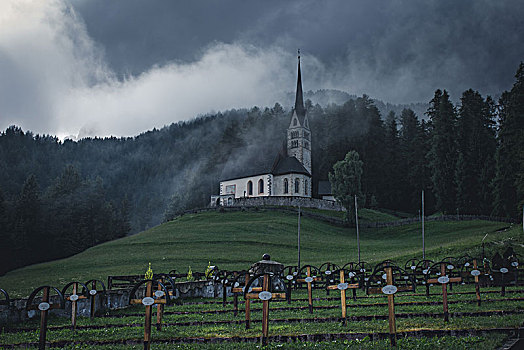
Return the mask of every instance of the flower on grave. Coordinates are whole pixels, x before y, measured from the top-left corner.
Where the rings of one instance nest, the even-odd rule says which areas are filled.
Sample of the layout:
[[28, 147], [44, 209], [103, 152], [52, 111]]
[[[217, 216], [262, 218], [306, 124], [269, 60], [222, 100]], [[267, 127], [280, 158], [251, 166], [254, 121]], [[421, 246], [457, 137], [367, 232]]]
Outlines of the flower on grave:
[[189, 270], [187, 276], [187, 281], [193, 281], [194, 279], [192, 273], [191, 267], [189, 265]]
[[210, 262], [209, 260], [208, 265], [205, 272], [205, 276], [206, 278], [210, 278], [212, 274], [213, 270], [212, 265], [211, 267]]
[[152, 280], [153, 278], [153, 272], [151, 267], [151, 263], [149, 261], [149, 265], [147, 270], [145, 274], [145, 279], [148, 280]]

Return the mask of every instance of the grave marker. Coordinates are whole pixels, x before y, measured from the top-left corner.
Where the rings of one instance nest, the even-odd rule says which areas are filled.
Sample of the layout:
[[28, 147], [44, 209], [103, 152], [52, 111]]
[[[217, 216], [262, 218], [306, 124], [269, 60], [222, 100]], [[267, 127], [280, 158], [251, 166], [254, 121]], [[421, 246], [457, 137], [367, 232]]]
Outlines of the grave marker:
[[[151, 343], [151, 332], [152, 310], [152, 305], [164, 304], [162, 305], [169, 304], [171, 299], [170, 298], [169, 293], [165, 285], [158, 280], [154, 279], [149, 279], [138, 282], [133, 288], [130, 293], [129, 302], [130, 305], [139, 304], [143, 304], [145, 307], [144, 336], [144, 349], [149, 350]], [[144, 284], [146, 284], [146, 289], [144, 298], [140, 299], [136, 297], [136, 291]], [[153, 293], [153, 286], [156, 281], [161, 287], [162, 295], [159, 293]]]
[[327, 286], [327, 289], [336, 290], [340, 290], [340, 295], [341, 305], [343, 324], [345, 327], [347, 324], [347, 318], [346, 311], [347, 307], [346, 302], [346, 289], [352, 289], [354, 290], [360, 287], [358, 283], [354, 284], [349, 284], [345, 282], [345, 271], [341, 269], [337, 272], [339, 272], [339, 283], [336, 285], [331, 285]]
[[[90, 303], [91, 301], [90, 308], [91, 306], [90, 315], [91, 319], [95, 318], [96, 306], [96, 300], [97, 296], [102, 295], [106, 296], [106, 288], [103, 282], [99, 280], [94, 279], [86, 282], [85, 285], [88, 286], [91, 284], [91, 288], [88, 293], [89, 293], [90, 297]], [[99, 288], [101, 287], [102, 289]]]
[[[407, 273], [395, 265], [386, 266], [380, 264], [374, 269], [374, 273], [369, 278], [366, 287], [366, 294], [383, 294], [387, 295], [388, 301], [389, 338], [392, 346], [396, 346], [396, 324], [394, 306], [394, 293], [406, 291], [415, 291], [415, 283], [412, 277]], [[393, 270], [396, 270], [397, 280], [395, 280]], [[383, 280], [385, 280], [385, 285], [381, 287]]]
[[[258, 274], [252, 277], [246, 285], [244, 293], [244, 297], [246, 302], [251, 299], [258, 299], [262, 300], [263, 305], [262, 312], [262, 331], [261, 342], [262, 346], [266, 346], [268, 343], [269, 315], [269, 301], [273, 299], [286, 299], [286, 293], [274, 292], [270, 291], [272, 285], [271, 280], [271, 273], [265, 273], [263, 274]], [[263, 278], [262, 287], [262, 291], [257, 293], [253, 293], [253, 288], [250, 287], [253, 282], [257, 280], [262, 277]]]
[[312, 287], [312, 283], [316, 281], [321, 281], [322, 279], [321, 277], [313, 276], [312, 277], [311, 270], [312, 267], [318, 272], [317, 268], [310, 265], [305, 265], [307, 266], [302, 267], [298, 275], [302, 275], [304, 269], [306, 269], [307, 273], [305, 278], [301, 278], [297, 279], [297, 282], [306, 283], [307, 283], [308, 294], [308, 298], [309, 312], [313, 313]]
[[[63, 309], [65, 306], [65, 301], [61, 292], [57, 288], [50, 286], [41, 286], [34, 290], [29, 297], [27, 301], [26, 308], [27, 311], [34, 310], [40, 310], [40, 324], [39, 347], [40, 350], [45, 350], [47, 326], [48, 314], [49, 310], [54, 309]], [[50, 293], [51, 289], [55, 291], [59, 298], [59, 303], [49, 303], [50, 299]], [[37, 305], [32, 303], [37, 294], [42, 291], [43, 293], [41, 302]]]
[[443, 307], [444, 317], [444, 321], [449, 321], [448, 305], [447, 298], [447, 284], [454, 282], [461, 282], [463, 278], [459, 277], [448, 277], [446, 270], [453, 270], [453, 268], [448, 269], [448, 262], [443, 261], [435, 264], [430, 268], [430, 271], [435, 271], [437, 266], [440, 265], [440, 273], [435, 273], [440, 277], [436, 278], [428, 279], [427, 283], [438, 283], [442, 285]]
[[[71, 295], [65, 298], [67, 300], [71, 302], [71, 311], [72, 309], [71, 316], [72, 330], [75, 331], [76, 329], [76, 324], [77, 304], [78, 300], [84, 299], [88, 299], [87, 293], [88, 287], [84, 284], [76, 281], [68, 283], [62, 290], [61, 293], [65, 296], [67, 291], [71, 286], [73, 287]], [[76, 293], [78, 293], [78, 289], [79, 283], [83, 287], [83, 291], [80, 295]]]

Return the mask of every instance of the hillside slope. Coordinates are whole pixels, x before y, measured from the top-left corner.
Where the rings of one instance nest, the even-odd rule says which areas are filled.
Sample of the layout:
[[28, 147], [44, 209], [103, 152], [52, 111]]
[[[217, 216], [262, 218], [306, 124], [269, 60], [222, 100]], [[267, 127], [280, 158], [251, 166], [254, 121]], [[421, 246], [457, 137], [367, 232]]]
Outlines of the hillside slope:
[[[0, 278], [0, 288], [6, 289], [13, 297], [28, 295], [34, 288], [46, 284], [62, 288], [69, 281], [77, 280], [83, 282], [94, 278], [106, 281], [108, 275], [141, 274], [146, 270], [148, 262], [152, 262], [153, 272], [168, 272], [173, 269], [185, 273], [190, 265], [193, 271], [204, 271], [209, 261], [223, 269], [244, 269], [260, 259], [263, 253], [269, 253], [274, 260], [287, 264], [297, 264], [297, 215], [261, 210], [241, 212], [213, 212], [186, 215], [133, 236], [101, 244], [69, 258], [30, 266], [12, 271]], [[521, 227], [517, 225], [510, 229], [496, 232], [509, 224], [483, 221], [463, 221], [459, 222], [429, 222], [426, 226], [426, 253], [429, 258], [441, 258], [445, 256], [458, 256], [468, 252], [476, 254], [480, 252], [480, 242], [487, 232], [488, 247], [495, 242], [512, 241], [521, 244], [524, 240]], [[301, 223], [301, 264], [318, 264], [328, 261], [340, 264], [357, 259], [355, 229], [338, 227], [303, 216]], [[420, 224], [383, 229], [361, 229], [361, 259], [368, 262], [378, 262], [387, 258], [403, 262], [409, 258], [421, 256]]]

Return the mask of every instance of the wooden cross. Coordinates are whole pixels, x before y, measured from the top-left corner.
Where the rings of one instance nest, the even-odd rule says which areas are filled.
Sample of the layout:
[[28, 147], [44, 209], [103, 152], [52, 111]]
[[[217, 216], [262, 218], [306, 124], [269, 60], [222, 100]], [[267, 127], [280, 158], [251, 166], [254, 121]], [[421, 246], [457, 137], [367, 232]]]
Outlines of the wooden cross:
[[459, 277], [455, 277], [449, 278], [446, 274], [446, 263], [441, 261], [441, 274], [438, 278], [432, 279], [428, 279], [427, 283], [440, 283], [442, 286], [443, 303], [444, 321], [449, 321], [448, 305], [447, 298], [447, 287], [448, 283], [457, 282], [461, 282], [463, 278]]
[[393, 284], [393, 276], [392, 267], [385, 267], [384, 269], [386, 276], [386, 285], [382, 288], [368, 288], [367, 291], [368, 294], [386, 294], [388, 299], [389, 326], [389, 333], [390, 341], [392, 346], [396, 346], [396, 324], [394, 306], [394, 293], [401, 291], [413, 291], [413, 287], [404, 286], [398, 287]]
[[[237, 286], [233, 285], [231, 291], [231, 292], [235, 294], [233, 296], [234, 312], [234, 316], [238, 316], [238, 293], [242, 293], [244, 292], [244, 288]], [[245, 275], [245, 286], [247, 285], [250, 276], [248, 272], [246, 272]], [[249, 307], [249, 300], [246, 300], [246, 312]], [[246, 317], [246, 329], [249, 329], [248, 319]], [[255, 290], [257, 289], [262, 290], [261, 288], [254, 288]], [[235, 280], [239, 278], [237, 276], [237, 278]], [[246, 314], [247, 316], [247, 311]]]
[[[49, 310], [53, 309], [64, 308], [63, 295], [55, 288], [48, 286], [42, 286], [33, 291], [33, 292], [28, 299], [26, 307], [26, 310], [40, 310], [40, 323], [39, 346], [39, 350], [45, 350], [46, 337], [47, 327], [48, 314]], [[56, 303], [52, 304], [49, 303], [50, 289], [53, 288], [59, 295], [61, 302], [57, 304]], [[32, 305], [31, 303], [34, 298], [42, 289], [43, 291], [43, 295], [41, 301], [38, 305]]]
[[[87, 296], [83, 295], [78, 295], [78, 286], [79, 282], [71, 282], [70, 284], [66, 285], [62, 291], [63, 296], [68, 288], [71, 284], [73, 287], [72, 294], [65, 298], [67, 300], [71, 302], [72, 313], [71, 314], [72, 330], [75, 331], [76, 329], [77, 304], [78, 300], [85, 299], [87, 299]], [[84, 285], [83, 284], [84, 288], [88, 288]], [[84, 293], [86, 292], [84, 289]]]
[[263, 301], [262, 316], [262, 333], [261, 342], [262, 346], [266, 346], [268, 343], [269, 312], [269, 301], [272, 299], [286, 299], [286, 293], [273, 293], [269, 291], [270, 287], [270, 281], [269, 274], [265, 273], [263, 279], [263, 283], [262, 290], [258, 293], [252, 293], [255, 288], [251, 288], [251, 292], [245, 293], [246, 304], [251, 299], [259, 299]]
[[481, 304], [480, 288], [479, 281], [480, 272], [478, 269], [477, 260], [475, 259], [473, 259], [473, 266], [474, 270], [471, 271], [471, 273], [474, 277], [475, 283], [475, 288], [477, 301], [477, 305], [480, 306]]
[[303, 279], [297, 279], [297, 282], [306, 282], [307, 284], [308, 291], [308, 295], [309, 313], [313, 313], [312, 289], [312, 283], [315, 281], [321, 281], [321, 277], [312, 277], [311, 274], [311, 267], [307, 265], [307, 277]]
[[91, 303], [90, 308], [90, 317], [92, 320], [95, 316], [96, 306], [96, 298], [99, 293], [99, 292], [96, 288], [98, 283], [102, 286], [103, 294], [106, 291], [105, 286], [102, 281], [96, 280], [90, 280], [85, 283], [86, 287], [87, 286], [91, 283], [91, 290], [89, 290], [90, 300]]
[[[153, 280], [147, 280], [146, 285], [146, 291], [144, 299], [131, 299], [129, 304], [142, 304], [146, 306], [145, 312], [144, 333], [144, 350], [149, 350], [151, 343], [151, 330], [152, 310], [152, 305], [159, 304], [163, 305], [167, 303], [168, 295], [163, 299], [159, 299], [166, 294], [161, 290], [162, 293], [155, 292], [155, 296], [159, 298], [154, 300], [152, 291], [153, 287]], [[162, 285], [158, 282], [160, 287]], [[142, 284], [143, 282], [139, 283]]]
[[337, 285], [333, 285], [327, 286], [328, 291], [329, 290], [333, 290], [337, 289], [340, 290], [340, 294], [342, 314], [343, 324], [345, 326], [347, 325], [346, 308], [346, 289], [352, 289], [354, 290], [360, 287], [358, 283], [354, 284], [351, 284], [345, 283], [344, 272], [344, 270], [340, 270], [340, 283]]

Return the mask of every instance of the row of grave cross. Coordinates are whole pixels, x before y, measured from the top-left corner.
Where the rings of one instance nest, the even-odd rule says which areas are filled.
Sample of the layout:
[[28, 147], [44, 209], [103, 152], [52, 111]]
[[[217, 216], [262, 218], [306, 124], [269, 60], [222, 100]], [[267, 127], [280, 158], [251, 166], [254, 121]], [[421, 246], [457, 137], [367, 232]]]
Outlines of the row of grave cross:
[[[388, 299], [389, 325], [391, 344], [396, 344], [396, 332], [394, 306], [394, 294], [401, 292], [414, 292], [418, 283], [424, 285], [429, 296], [429, 286], [435, 284], [442, 285], [442, 299], [444, 320], [449, 321], [448, 302], [448, 284], [451, 289], [453, 283], [474, 282], [477, 305], [481, 304], [480, 288], [482, 280], [486, 283], [495, 279], [501, 287], [501, 293], [504, 297], [506, 284], [510, 280], [505, 276], [513, 272], [516, 285], [520, 269], [517, 256], [506, 252], [503, 257], [496, 254], [491, 261], [484, 259], [474, 259], [467, 257], [456, 259], [449, 257], [435, 263], [429, 260], [409, 260], [403, 269], [388, 260], [378, 264], [371, 270], [366, 262], [356, 263], [348, 263], [341, 268], [335, 264], [325, 263], [319, 268], [309, 265], [303, 266], [300, 270], [295, 266], [284, 267], [280, 273], [253, 273], [245, 271], [224, 271], [214, 270], [212, 278], [218, 283], [222, 284], [223, 305], [226, 305], [228, 287], [233, 292], [235, 317], [238, 313], [238, 296], [243, 294], [245, 301], [245, 320], [246, 328], [250, 328], [250, 303], [253, 299], [262, 301], [262, 332], [261, 341], [264, 346], [268, 341], [269, 317], [269, 300], [286, 300], [290, 304], [292, 290], [305, 284], [307, 288], [309, 313], [313, 313], [313, 288], [320, 286], [328, 293], [335, 290], [339, 291], [343, 325], [347, 325], [346, 291], [351, 289], [356, 300], [356, 289], [364, 289], [367, 294], [386, 294]], [[40, 328], [39, 349], [45, 349], [48, 312], [53, 309], [64, 308], [66, 299], [71, 303], [71, 325], [74, 332], [76, 328], [77, 303], [84, 299], [91, 299], [91, 317], [95, 316], [97, 295], [105, 295], [106, 290], [102, 281], [91, 280], [85, 283], [71, 282], [61, 290], [51, 286], [42, 286], [34, 290], [28, 299], [26, 309], [40, 311]], [[130, 293], [129, 304], [141, 304], [145, 306], [144, 336], [144, 349], [150, 349], [151, 340], [152, 306], [157, 305], [156, 329], [161, 330], [164, 306], [172, 303], [176, 289], [174, 281], [169, 274], [156, 274], [135, 284]], [[9, 297], [6, 291], [0, 289], [0, 293], [4, 295], [5, 300], [0, 300], [0, 304], [9, 305]], [[136, 297], [140, 291], [145, 284], [144, 298]], [[37, 304], [33, 303], [40, 294], [42, 300]], [[57, 294], [53, 299], [51, 293]]]

